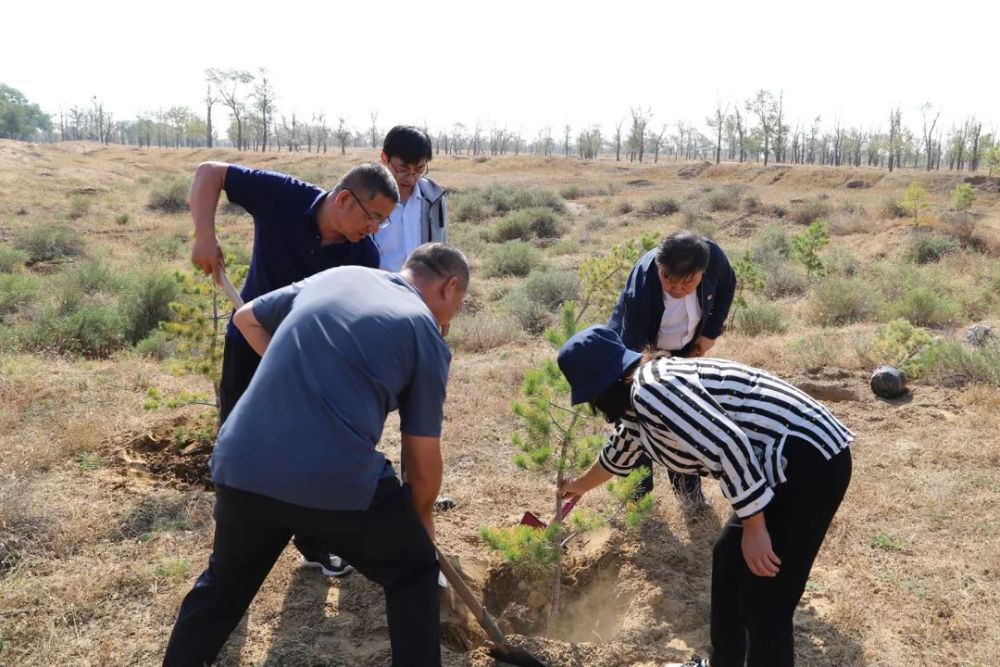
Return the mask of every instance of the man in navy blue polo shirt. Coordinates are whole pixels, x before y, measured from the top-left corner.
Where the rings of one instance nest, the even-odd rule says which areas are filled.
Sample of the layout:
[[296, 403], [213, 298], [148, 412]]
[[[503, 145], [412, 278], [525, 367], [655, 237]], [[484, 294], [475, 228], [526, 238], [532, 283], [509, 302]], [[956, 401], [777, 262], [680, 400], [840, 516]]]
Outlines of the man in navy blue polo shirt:
[[[240, 205], [253, 217], [255, 230], [252, 257], [241, 297], [247, 301], [332, 267], [355, 265], [378, 268], [380, 259], [372, 234], [385, 224], [400, 196], [392, 174], [382, 165], [366, 164], [353, 168], [329, 192], [284, 174], [217, 162], [206, 162], [197, 166], [190, 196], [190, 205], [195, 231], [192, 261], [208, 274], [217, 276], [223, 264], [223, 254], [215, 233], [215, 213], [220, 194], [224, 189], [230, 202]], [[261, 359], [246, 341], [231, 321], [227, 328], [219, 390], [220, 421], [224, 423], [249, 384]], [[351, 567], [317, 546], [296, 539], [296, 543], [307, 565], [318, 567], [327, 575], [347, 574]]]
[[[220, 430], [211, 465], [216, 494], [214, 549], [209, 564], [183, 602], [163, 660], [166, 666], [210, 664], [240, 619], [292, 535], [301, 535], [345, 555], [363, 575], [384, 586], [393, 666], [440, 666], [438, 579], [432, 510], [442, 477], [440, 438], [450, 353], [442, 335], [465, 297], [470, 272], [463, 253], [443, 243], [423, 244], [411, 254], [398, 275], [360, 267], [337, 267], [260, 297], [242, 307], [233, 318], [250, 346], [264, 357], [249, 387]], [[377, 449], [388, 411], [399, 409], [406, 483], [402, 488], [391, 465]]]

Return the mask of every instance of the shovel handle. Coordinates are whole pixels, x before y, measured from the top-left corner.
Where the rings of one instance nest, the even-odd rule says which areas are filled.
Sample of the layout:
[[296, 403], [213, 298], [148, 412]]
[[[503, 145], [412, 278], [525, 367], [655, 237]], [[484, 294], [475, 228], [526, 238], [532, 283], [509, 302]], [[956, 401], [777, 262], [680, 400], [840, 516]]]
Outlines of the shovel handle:
[[236, 309], [240, 308], [244, 305], [244, 301], [228, 277], [224, 268], [220, 266], [217, 271], [217, 278], [216, 283], [221, 286], [227, 297], [233, 304]]
[[449, 583], [468, 607], [480, 625], [487, 633], [495, 644], [507, 645], [507, 639], [492, 617], [478, 600], [455, 569], [441, 551], [435, 547], [437, 554], [440, 569]]

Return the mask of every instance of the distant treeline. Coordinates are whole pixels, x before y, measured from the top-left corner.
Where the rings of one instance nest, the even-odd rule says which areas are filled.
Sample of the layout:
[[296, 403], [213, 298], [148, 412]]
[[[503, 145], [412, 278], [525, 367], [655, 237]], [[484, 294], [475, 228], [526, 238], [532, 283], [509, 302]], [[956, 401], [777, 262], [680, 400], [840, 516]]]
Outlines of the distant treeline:
[[[717, 104], [701, 125], [686, 121], [658, 122], [651, 107], [632, 107], [612, 126], [545, 126], [531, 137], [495, 123], [456, 123], [444, 128], [425, 128], [433, 138], [437, 153], [472, 155], [559, 155], [591, 159], [602, 156], [631, 161], [690, 160], [866, 166], [894, 169], [900, 167], [1000, 172], [1000, 140], [994, 127], [984, 132], [984, 123], [973, 115], [946, 129], [939, 124], [940, 112], [927, 103], [905, 120], [901, 108], [890, 108], [883, 123], [872, 127], [845, 125], [838, 120], [824, 124], [819, 116], [806, 125], [789, 123], [782, 93], [761, 90], [742, 103]], [[273, 84], [265, 68], [253, 73], [243, 70], [206, 69], [203, 114], [181, 105], [141, 112], [134, 118], [120, 119], [95, 96], [89, 103], [47, 115], [15, 89], [0, 84], [0, 138], [45, 142], [81, 140], [159, 148], [198, 148], [222, 146], [251, 151], [325, 151], [361, 147], [378, 148], [388, 123], [379, 124], [378, 111], [371, 111], [365, 127], [352, 127], [342, 115], [334, 122], [321, 112], [307, 118], [280, 112]], [[213, 121], [221, 108], [229, 115], [222, 139]]]

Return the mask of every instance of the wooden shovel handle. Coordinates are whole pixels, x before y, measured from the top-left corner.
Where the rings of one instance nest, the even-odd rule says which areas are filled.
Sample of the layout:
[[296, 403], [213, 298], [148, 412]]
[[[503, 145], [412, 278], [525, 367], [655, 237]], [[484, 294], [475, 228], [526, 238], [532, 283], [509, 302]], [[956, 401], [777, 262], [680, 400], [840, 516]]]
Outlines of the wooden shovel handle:
[[440, 550], [435, 547], [441, 571], [451, 585], [471, 611], [479, 624], [487, 633], [495, 644], [507, 645], [507, 639], [492, 617], [471, 591], [459, 574]]

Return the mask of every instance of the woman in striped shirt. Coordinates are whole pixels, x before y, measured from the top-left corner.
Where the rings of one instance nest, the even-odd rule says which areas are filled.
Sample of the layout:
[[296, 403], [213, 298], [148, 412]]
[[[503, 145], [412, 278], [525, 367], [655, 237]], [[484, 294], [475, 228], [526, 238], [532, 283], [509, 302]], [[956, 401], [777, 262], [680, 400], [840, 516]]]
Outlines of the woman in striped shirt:
[[571, 385], [572, 404], [588, 402], [616, 426], [595, 465], [579, 479], [566, 481], [561, 489], [566, 497], [578, 497], [617, 475], [627, 475], [635, 459], [643, 454], [677, 472], [710, 475], [720, 480], [722, 492], [735, 510], [715, 543], [713, 554], [711, 628], [712, 667], [782, 667], [794, 664], [792, 617], [825, 534], [847, 488], [851, 473], [850, 443], [855, 436], [821, 404], [789, 384], [761, 370], [733, 362], [708, 358], [646, 357], [625, 347], [617, 333], [605, 327], [592, 327], [573, 336], [559, 352], [559, 366]]

